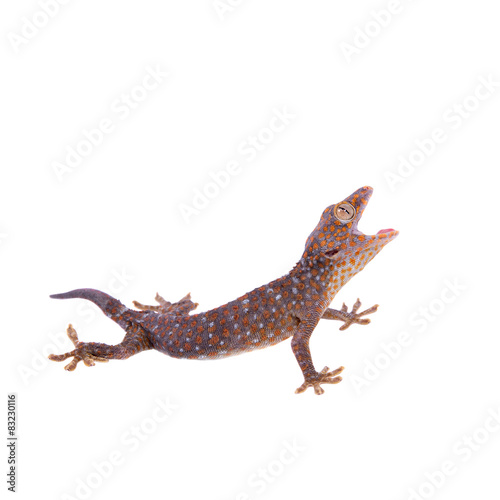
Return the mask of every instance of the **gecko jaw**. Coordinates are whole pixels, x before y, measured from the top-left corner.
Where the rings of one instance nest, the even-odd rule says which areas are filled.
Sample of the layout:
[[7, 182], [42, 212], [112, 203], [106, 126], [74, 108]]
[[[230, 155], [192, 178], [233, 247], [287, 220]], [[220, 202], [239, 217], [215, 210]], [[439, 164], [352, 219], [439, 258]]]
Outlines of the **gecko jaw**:
[[354, 238], [358, 240], [358, 243], [369, 241], [368, 246], [372, 246], [378, 242], [383, 241], [384, 245], [395, 238], [399, 233], [398, 231], [392, 228], [384, 229], [379, 230], [376, 234], [372, 235], [367, 235], [357, 229], [357, 223], [355, 227], [351, 229], [351, 234]]

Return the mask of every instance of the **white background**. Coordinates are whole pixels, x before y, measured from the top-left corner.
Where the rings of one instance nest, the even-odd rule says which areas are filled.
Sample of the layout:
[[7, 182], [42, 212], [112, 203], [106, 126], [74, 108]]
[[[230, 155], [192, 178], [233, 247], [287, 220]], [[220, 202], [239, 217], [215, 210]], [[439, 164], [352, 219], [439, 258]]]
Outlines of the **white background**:
[[[499, 498], [498, 467], [500, 456], [500, 417], [497, 304], [498, 259], [497, 223], [500, 87], [493, 83], [488, 95], [480, 80], [500, 83], [498, 9], [493, 1], [339, 1], [247, 0], [218, 13], [210, 0], [182, 2], [73, 0], [54, 8], [49, 20], [37, 1], [2, 2], [2, 20], [0, 252], [3, 398], [13, 390], [19, 398], [19, 498], [159, 498], [226, 500], [254, 498], [439, 499]], [[118, 344], [124, 332], [83, 300], [54, 301], [48, 295], [82, 287], [102, 288], [130, 306], [133, 299], [152, 304], [155, 292], [175, 301], [189, 291], [203, 312], [289, 272], [324, 208], [364, 185], [375, 187], [359, 228], [369, 234], [390, 226], [400, 230], [400, 236], [342, 290], [331, 307], [361, 299], [365, 307], [381, 304], [370, 325], [338, 332], [339, 322], [321, 322], [310, 344], [316, 368], [346, 366], [344, 381], [317, 397], [312, 390], [294, 395], [303, 378], [287, 341], [273, 348], [215, 362], [177, 361], [154, 351], [69, 373], [45, 358], [48, 353], [71, 350], [70, 340], [60, 341], [70, 321], [82, 340]], [[200, 189], [216, 193], [209, 176], [233, 161], [239, 171], [188, 223], [181, 213]], [[114, 126], [79, 164], [60, 173], [69, 148], [76, 148], [104, 118]], [[295, 117], [256, 154], [242, 153], [250, 136], [271, 137], [265, 129], [278, 109]], [[437, 127], [446, 136], [423, 160], [415, 141], [429, 141]], [[149, 69], [169, 73], [153, 90], [138, 88]], [[177, 407], [164, 422], [158, 397]], [[419, 166], [398, 172], [398, 165], [412, 154]], [[96, 472], [95, 465], [111, 458], [121, 457], [120, 463]], [[138, 97], [133, 110], [120, 104], [124, 94]], [[139, 428], [143, 442], [131, 436]]]

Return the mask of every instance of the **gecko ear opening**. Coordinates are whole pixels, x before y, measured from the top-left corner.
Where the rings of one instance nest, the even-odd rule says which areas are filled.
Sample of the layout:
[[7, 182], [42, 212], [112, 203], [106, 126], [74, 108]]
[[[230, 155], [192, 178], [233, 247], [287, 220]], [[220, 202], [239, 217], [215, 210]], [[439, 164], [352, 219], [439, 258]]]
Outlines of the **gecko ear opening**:
[[336, 248], [333, 249], [325, 252], [324, 251], [322, 255], [331, 260], [336, 261], [340, 259], [341, 257], [340, 253], [340, 249]]

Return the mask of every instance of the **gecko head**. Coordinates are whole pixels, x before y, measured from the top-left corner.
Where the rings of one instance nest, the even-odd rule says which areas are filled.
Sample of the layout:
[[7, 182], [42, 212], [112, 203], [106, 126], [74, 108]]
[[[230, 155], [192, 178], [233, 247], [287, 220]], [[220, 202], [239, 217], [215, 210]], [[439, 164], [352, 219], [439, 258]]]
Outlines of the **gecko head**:
[[303, 258], [308, 259], [322, 257], [337, 262], [342, 266], [353, 266], [358, 273], [383, 247], [397, 236], [399, 232], [392, 229], [384, 229], [379, 231], [374, 235], [366, 235], [358, 230], [358, 223], [373, 192], [371, 187], [366, 186], [359, 189], [342, 201], [325, 209], [318, 224], [307, 240]]

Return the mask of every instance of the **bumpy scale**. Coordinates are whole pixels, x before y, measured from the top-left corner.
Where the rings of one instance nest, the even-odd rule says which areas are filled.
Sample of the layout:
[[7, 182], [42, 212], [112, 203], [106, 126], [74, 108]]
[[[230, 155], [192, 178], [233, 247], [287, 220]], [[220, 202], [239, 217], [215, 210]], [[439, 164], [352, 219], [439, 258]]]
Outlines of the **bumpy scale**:
[[300, 393], [312, 386], [316, 394], [323, 394], [322, 384], [335, 384], [341, 381], [342, 367], [332, 371], [326, 367], [318, 373], [313, 364], [309, 347], [309, 340], [320, 319], [340, 320], [344, 322], [340, 329], [344, 330], [352, 324], [368, 324], [370, 320], [362, 317], [376, 311], [377, 305], [358, 313], [361, 304], [359, 298], [350, 313], [344, 303], [342, 310], [329, 309], [329, 304], [344, 284], [365, 267], [385, 245], [397, 236], [398, 232], [392, 229], [381, 230], [375, 235], [365, 235], [356, 228], [373, 190], [369, 187], [363, 187], [341, 202], [325, 209], [318, 224], [307, 240], [304, 253], [299, 261], [287, 275], [258, 288], [220, 307], [198, 314], [189, 314], [198, 304], [192, 302], [189, 294], [176, 303], [170, 303], [157, 294], [156, 299], [159, 305], [147, 306], [134, 301], [137, 310], [129, 309], [116, 299], [98, 290], [82, 289], [50, 296], [57, 299], [84, 298], [97, 304], [105, 314], [116, 322], [127, 332], [122, 342], [114, 346], [98, 343], [81, 343], [72, 327], [68, 326], [68, 334], [75, 346], [74, 350], [65, 354], [48, 356], [55, 361], [62, 361], [70, 357], [74, 358], [65, 368], [72, 371], [80, 360], [88, 366], [111, 359], [125, 359], [144, 350], [155, 349], [172, 357], [192, 359], [215, 359], [267, 347], [292, 337], [291, 346], [304, 377], [304, 382], [295, 392]]

